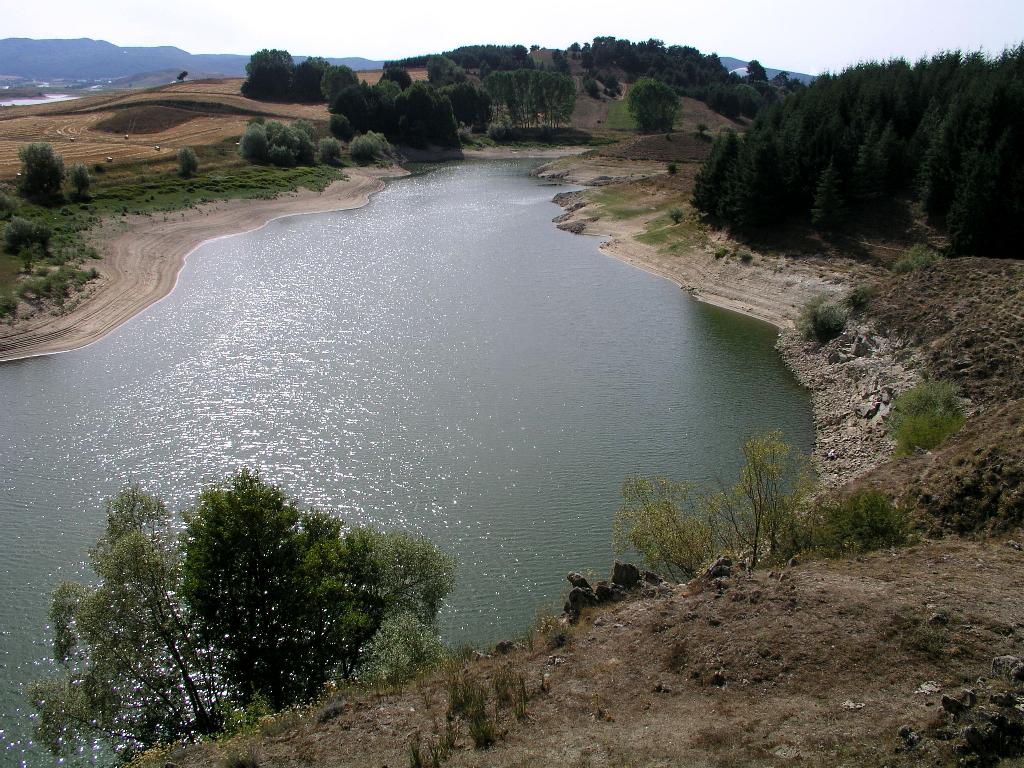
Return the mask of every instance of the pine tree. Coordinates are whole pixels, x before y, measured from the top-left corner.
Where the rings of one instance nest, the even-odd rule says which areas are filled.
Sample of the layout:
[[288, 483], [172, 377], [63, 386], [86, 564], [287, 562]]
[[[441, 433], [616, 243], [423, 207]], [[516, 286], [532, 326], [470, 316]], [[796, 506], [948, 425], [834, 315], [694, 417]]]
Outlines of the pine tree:
[[830, 229], [836, 227], [845, 217], [845, 205], [841, 191], [841, 178], [833, 160], [821, 175], [816, 191], [812, 212], [812, 222], [818, 229]]

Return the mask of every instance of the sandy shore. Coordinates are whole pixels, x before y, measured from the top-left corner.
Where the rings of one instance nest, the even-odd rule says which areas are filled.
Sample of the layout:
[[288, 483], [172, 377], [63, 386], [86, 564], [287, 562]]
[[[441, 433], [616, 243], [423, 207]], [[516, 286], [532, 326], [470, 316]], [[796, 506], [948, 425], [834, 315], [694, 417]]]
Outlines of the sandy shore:
[[103, 258], [92, 264], [100, 274], [62, 315], [40, 313], [0, 329], [0, 361], [74, 350], [92, 343], [171, 292], [188, 255], [208, 240], [258, 229], [273, 219], [293, 215], [351, 209], [365, 205], [373, 194], [383, 189], [386, 178], [407, 175], [402, 168], [349, 169], [347, 179], [335, 182], [321, 193], [304, 189], [270, 200], [232, 200], [207, 204], [194, 209], [109, 220], [91, 234], [91, 239]]

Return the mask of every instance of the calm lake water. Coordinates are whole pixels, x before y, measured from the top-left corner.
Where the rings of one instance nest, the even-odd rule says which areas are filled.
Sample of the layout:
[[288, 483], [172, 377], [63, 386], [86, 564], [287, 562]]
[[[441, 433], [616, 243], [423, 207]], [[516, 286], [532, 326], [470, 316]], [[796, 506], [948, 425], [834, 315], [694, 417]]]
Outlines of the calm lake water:
[[84, 553], [102, 529], [102, 501], [128, 482], [140, 483], [179, 510], [189, 505], [202, 485], [221, 480], [242, 466], [256, 467], [304, 504], [331, 509], [351, 522], [419, 532], [458, 557], [458, 584], [442, 614], [443, 635], [452, 643], [488, 644], [520, 631], [542, 606], [556, 605], [568, 570], [607, 570], [612, 560], [611, 523], [623, 477], [630, 473], [653, 473], [695, 481], [734, 478], [744, 437], [775, 427], [805, 451], [814, 439], [808, 398], [773, 351], [774, 328], [697, 302], [671, 283], [600, 254], [597, 240], [560, 232], [552, 225], [554, 188], [528, 176], [531, 161], [452, 164], [394, 183], [361, 210], [281, 219], [256, 232], [208, 243], [192, 255], [173, 294], [101, 341], [76, 352], [0, 365], [0, 521], [0, 722], [6, 763], [49, 763], [29, 742], [23, 684], [45, 672], [47, 594], [60, 578], [85, 578]]

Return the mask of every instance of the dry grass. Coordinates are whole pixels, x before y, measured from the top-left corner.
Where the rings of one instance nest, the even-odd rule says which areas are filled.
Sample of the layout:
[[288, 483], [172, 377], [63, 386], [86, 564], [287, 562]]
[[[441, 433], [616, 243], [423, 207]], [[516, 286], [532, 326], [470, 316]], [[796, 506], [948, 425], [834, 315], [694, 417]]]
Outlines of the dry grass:
[[[1024, 599], [1018, 581], [1024, 555], [998, 542], [949, 541], [842, 562], [812, 563], [788, 570], [781, 580], [766, 573], [727, 581], [723, 588], [689, 593], [680, 588], [670, 597], [632, 600], [590, 614], [573, 631], [573, 642], [554, 651], [542, 647], [469, 662], [464, 673], [489, 691], [508, 689], [510, 668], [527, 682], [529, 710], [522, 722], [507, 708], [493, 708], [497, 742], [487, 750], [476, 750], [465, 726], [454, 737], [448, 766], [706, 766], [794, 764], [804, 766], [908, 766], [952, 761], [952, 744], [929, 738], [912, 751], [903, 750], [896, 731], [905, 723], [922, 733], [935, 721], [939, 694], [914, 694], [921, 682], [932, 680], [953, 692], [987, 674], [992, 656], [1024, 649]], [[444, 673], [388, 695], [351, 694], [336, 716], [319, 726], [314, 715], [290, 731], [261, 741], [264, 766], [371, 766], [408, 764], [409, 744], [419, 737], [426, 746], [444, 737], [448, 700]], [[226, 746], [195, 749], [173, 760], [181, 767], [211, 764]], [[938, 628], [927, 621], [940, 612], [947, 622]]]

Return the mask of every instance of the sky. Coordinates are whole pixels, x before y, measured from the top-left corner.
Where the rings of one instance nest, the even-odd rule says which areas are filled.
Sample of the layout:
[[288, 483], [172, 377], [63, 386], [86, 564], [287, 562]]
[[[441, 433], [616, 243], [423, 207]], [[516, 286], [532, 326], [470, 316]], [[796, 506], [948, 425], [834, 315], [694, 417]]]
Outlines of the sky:
[[358, 56], [373, 59], [391, 59], [482, 42], [563, 47], [604, 34], [638, 41], [654, 38], [742, 59], [757, 58], [766, 66], [813, 74], [838, 70], [860, 61], [896, 57], [914, 59], [948, 49], [979, 50], [995, 53], [1024, 41], [1024, 0], [847, 0], [843, 2], [795, 0], [649, 0], [638, 2], [530, 0], [430, 2], [419, 1], [355, 2], [308, 0], [295, 6], [251, 0], [176, 0], [170, 4], [129, 0], [48, 0], [44, 14], [37, 5], [17, 0], [0, 0], [0, 36], [9, 37], [104, 39], [121, 46], [173, 45], [195, 53], [250, 53], [261, 48], [284, 48], [297, 55]]

